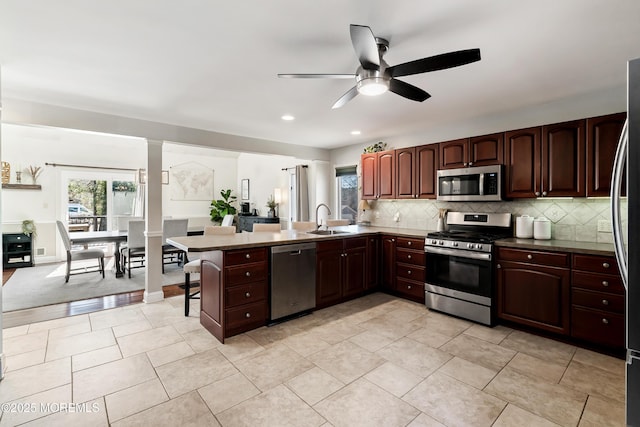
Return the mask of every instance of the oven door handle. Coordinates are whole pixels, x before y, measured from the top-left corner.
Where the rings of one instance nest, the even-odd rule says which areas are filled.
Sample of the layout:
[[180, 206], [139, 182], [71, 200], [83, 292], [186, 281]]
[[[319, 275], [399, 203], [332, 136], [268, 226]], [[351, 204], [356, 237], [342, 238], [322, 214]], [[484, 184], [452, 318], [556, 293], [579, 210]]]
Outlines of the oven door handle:
[[442, 255], [455, 256], [470, 259], [490, 261], [491, 259], [491, 253], [483, 253], [454, 249], [425, 246], [425, 252], [430, 253]]

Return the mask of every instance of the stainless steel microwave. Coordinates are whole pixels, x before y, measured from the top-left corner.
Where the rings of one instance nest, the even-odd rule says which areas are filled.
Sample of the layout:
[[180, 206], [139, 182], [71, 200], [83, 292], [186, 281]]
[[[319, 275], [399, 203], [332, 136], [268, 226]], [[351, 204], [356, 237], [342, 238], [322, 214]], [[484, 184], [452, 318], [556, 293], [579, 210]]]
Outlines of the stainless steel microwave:
[[502, 189], [503, 185], [502, 168], [501, 164], [492, 166], [478, 167], [471, 167], [458, 169], [440, 170], [437, 173], [437, 199], [445, 201], [498, 201], [502, 200]]

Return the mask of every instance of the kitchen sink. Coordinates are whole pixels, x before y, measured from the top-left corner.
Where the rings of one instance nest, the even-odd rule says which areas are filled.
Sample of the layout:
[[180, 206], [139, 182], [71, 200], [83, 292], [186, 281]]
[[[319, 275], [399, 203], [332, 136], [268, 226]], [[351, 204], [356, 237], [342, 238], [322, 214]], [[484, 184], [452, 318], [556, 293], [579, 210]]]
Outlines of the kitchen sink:
[[351, 233], [349, 231], [335, 230], [316, 230], [312, 231], [308, 231], [307, 234], [319, 235], [324, 236], [342, 234], [347, 234]]

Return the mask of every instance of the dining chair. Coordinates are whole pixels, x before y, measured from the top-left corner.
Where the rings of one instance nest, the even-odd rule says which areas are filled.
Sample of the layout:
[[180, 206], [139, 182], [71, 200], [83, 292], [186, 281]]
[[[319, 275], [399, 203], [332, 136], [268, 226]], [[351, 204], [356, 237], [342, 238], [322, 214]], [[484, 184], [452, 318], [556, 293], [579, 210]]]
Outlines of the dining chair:
[[351, 224], [349, 219], [327, 219], [326, 222], [327, 227], [338, 226], [343, 226]]
[[254, 222], [252, 231], [255, 232], [279, 232], [281, 231], [281, 227], [279, 223], [255, 223]]
[[[197, 286], [191, 283], [191, 274], [199, 274], [201, 270], [201, 266], [200, 259], [196, 259], [185, 263], [183, 269], [185, 276], [185, 281], [184, 285], [185, 293], [185, 317], [189, 317], [190, 299], [199, 299], [200, 290], [199, 290], [191, 294], [191, 287], [199, 287], [199, 283]], [[204, 231], [204, 235], [232, 235], [236, 233], [236, 226], [205, 226]]]
[[183, 264], [188, 261], [186, 252], [165, 242], [167, 238], [186, 236], [188, 235], [188, 219], [163, 219], [163, 244], [162, 248], [163, 252], [162, 273], [165, 274], [165, 265], [174, 263]]
[[[68, 282], [71, 274], [79, 274], [97, 272], [101, 273], [103, 278], [105, 277], [104, 268], [104, 252], [100, 249], [90, 249], [72, 250], [71, 241], [65, 225], [60, 221], [56, 221], [59, 232], [66, 250], [66, 266], [65, 283]], [[72, 261], [85, 260], [89, 259], [98, 259], [98, 264], [97, 269], [88, 269], [87, 267], [71, 268]]]
[[313, 221], [296, 221], [292, 222], [292, 228], [293, 230], [302, 231], [311, 231], [316, 229], [317, 227], [316, 223]]
[[[128, 277], [131, 278], [131, 269], [136, 268], [140, 268], [145, 266], [145, 251], [146, 243], [144, 234], [145, 226], [145, 220], [133, 220], [128, 223], [127, 243], [126, 246], [121, 248], [121, 262], [122, 268], [128, 272]], [[134, 263], [138, 263], [135, 266]]]

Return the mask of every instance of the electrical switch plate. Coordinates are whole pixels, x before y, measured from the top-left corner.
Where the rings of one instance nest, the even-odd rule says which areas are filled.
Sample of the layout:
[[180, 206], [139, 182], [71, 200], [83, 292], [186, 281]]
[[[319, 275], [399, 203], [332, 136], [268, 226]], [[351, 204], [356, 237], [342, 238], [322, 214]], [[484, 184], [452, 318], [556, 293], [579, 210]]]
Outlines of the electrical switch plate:
[[398, 212], [396, 212], [393, 218], [395, 222], [399, 222], [400, 217], [400, 213]]
[[598, 232], [602, 232], [611, 233], [612, 231], [612, 226], [610, 221], [606, 220], [598, 220], [597, 225], [597, 230]]

